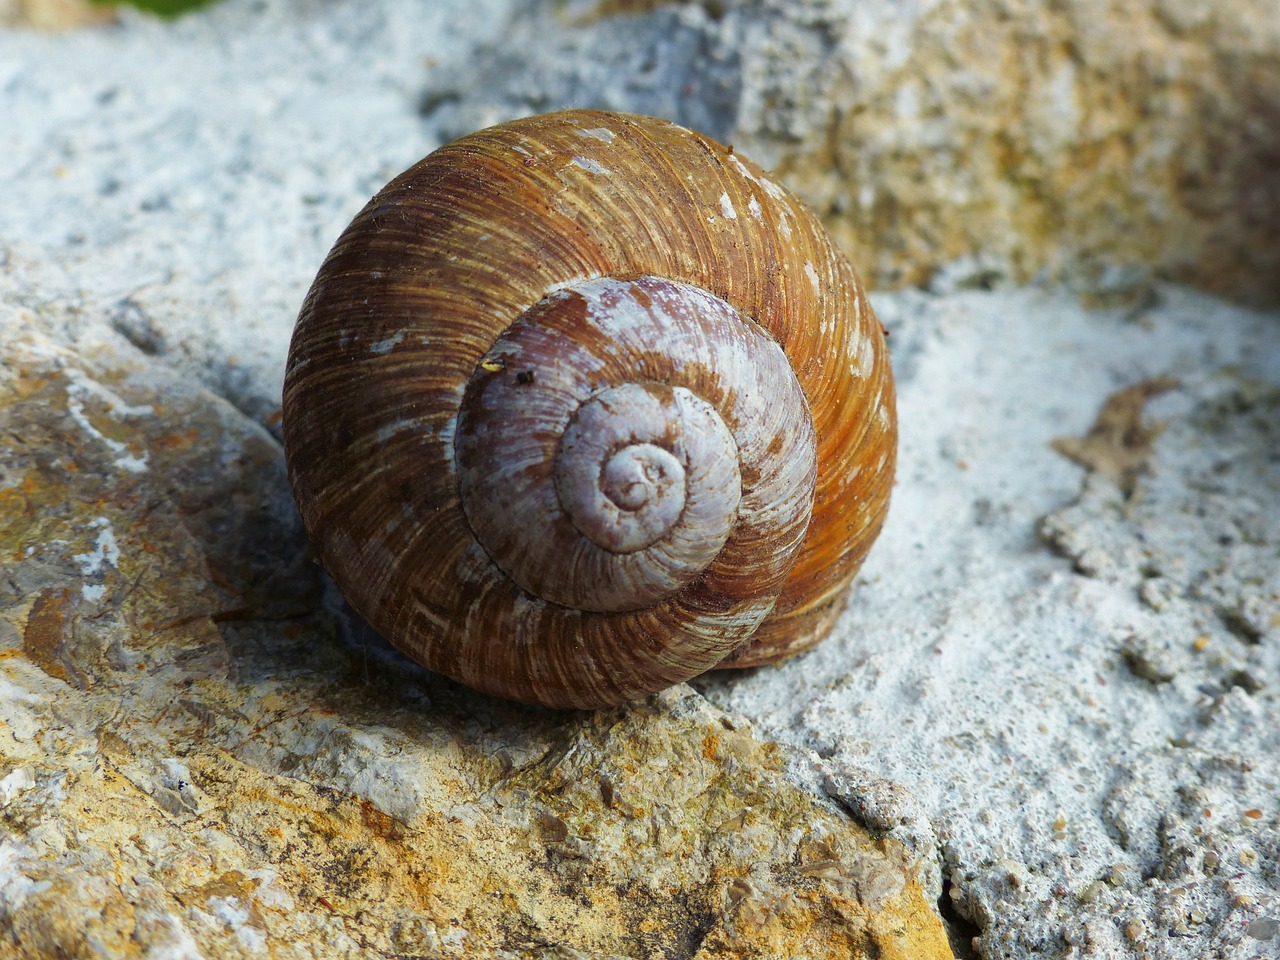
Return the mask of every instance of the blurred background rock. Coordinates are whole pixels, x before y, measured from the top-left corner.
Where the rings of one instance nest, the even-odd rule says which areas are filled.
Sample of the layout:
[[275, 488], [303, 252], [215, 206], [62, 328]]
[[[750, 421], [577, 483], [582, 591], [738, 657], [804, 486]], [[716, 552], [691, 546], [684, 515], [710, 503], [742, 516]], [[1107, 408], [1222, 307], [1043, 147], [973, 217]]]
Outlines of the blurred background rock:
[[[1001, 280], [1061, 280], [1100, 300], [1140, 300], [1152, 279], [1172, 279], [1254, 305], [1280, 303], [1280, 16], [1272, 0], [929, 0], [917, 3], [852, 0], [546, 0], [514, 6], [510, 23], [460, 69], [443, 76], [424, 70], [423, 108], [452, 136], [513, 116], [565, 106], [596, 107], [664, 115], [738, 147], [776, 172], [822, 214], [849, 255], [874, 286], [988, 284]], [[104, 21], [110, 8], [80, 0], [0, 0], [0, 17], [53, 29]], [[136, 0], [139, 7], [170, 13], [196, 5], [187, 0]]]

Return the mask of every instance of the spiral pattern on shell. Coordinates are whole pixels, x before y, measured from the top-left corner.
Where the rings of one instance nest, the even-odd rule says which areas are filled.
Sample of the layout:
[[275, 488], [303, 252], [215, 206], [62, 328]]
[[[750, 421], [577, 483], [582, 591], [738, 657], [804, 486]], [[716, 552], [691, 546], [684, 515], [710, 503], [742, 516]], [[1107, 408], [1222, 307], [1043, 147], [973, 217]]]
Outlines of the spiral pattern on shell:
[[573, 110], [498, 125], [443, 147], [388, 184], [361, 212], [331, 250], [300, 312], [286, 373], [283, 426], [291, 482], [319, 557], [353, 607], [409, 656], [473, 687], [508, 698], [559, 706], [594, 706], [639, 697], [717, 666], [760, 664], [804, 649], [826, 634], [884, 517], [893, 470], [896, 432], [891, 377], [880, 330], [856, 278], [813, 214], [760, 169], [711, 140], [662, 120]]

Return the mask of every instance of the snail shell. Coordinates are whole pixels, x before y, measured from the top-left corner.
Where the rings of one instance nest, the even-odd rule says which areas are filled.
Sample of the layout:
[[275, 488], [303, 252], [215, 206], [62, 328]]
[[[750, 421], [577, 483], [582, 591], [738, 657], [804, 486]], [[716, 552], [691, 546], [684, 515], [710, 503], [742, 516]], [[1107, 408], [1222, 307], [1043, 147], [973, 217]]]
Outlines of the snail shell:
[[592, 707], [642, 696], [719, 666], [749, 666], [790, 656], [827, 634], [887, 509], [897, 444], [892, 381], [882, 333], [855, 275], [812, 212], [758, 167], [712, 140], [660, 119], [574, 110], [500, 124], [446, 145], [395, 179], [371, 200], [334, 245], [305, 300], [293, 337], [285, 380], [283, 429], [291, 484], [319, 558], [355, 609], [408, 656], [477, 689], [508, 698], [560, 707]]

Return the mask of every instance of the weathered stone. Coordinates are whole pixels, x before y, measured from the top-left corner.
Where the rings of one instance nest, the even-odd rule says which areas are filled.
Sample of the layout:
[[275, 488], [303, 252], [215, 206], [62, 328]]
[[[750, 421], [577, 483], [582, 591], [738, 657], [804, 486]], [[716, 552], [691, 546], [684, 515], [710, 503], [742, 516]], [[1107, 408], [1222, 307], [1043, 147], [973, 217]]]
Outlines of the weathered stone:
[[593, 714], [545, 712], [486, 700], [408, 663], [323, 600], [322, 576], [308, 557], [274, 438], [226, 403], [108, 340], [82, 345], [92, 360], [28, 331], [4, 344], [0, 386], [0, 954], [23, 957], [450, 956], [485, 957], [950, 957], [919, 853], [867, 832], [818, 792], [801, 789], [787, 775], [799, 752], [760, 740], [685, 686], [632, 707]]
[[1236, 0], [1211, 4], [1174, 0], [944, 0], [907, 4], [835, 0], [708, 0], [702, 3], [571, 3], [558, 22], [540, 4], [528, 7], [497, 45], [466, 69], [434, 80], [426, 104], [457, 116], [457, 132], [512, 114], [569, 104], [658, 113], [704, 130], [768, 165], [822, 214], [852, 260], [876, 284], [988, 285], [1002, 277], [1061, 276], [1098, 299], [1141, 302], [1153, 275], [1183, 280], [1227, 296], [1260, 302], [1280, 303], [1280, 21], [1273, 0]]
[[113, 12], [109, 6], [93, 3], [88, 0], [0, 0], [0, 25], [22, 26], [51, 31], [61, 31], [92, 24], [106, 23], [113, 18]]
[[[225, 0], [172, 23], [121, 9], [116, 27], [56, 34], [0, 29], [0, 194], [0, 312], [0, 341], [25, 309], [43, 332], [92, 356], [112, 329], [160, 366], [213, 391], [272, 431], [291, 320], [331, 241], [374, 190], [445, 138], [515, 110], [552, 109], [562, 73], [573, 101], [671, 114], [777, 166], [836, 217], [862, 154], [900, 213], [860, 226], [877, 240], [906, 237], [863, 271], [897, 283], [916, 268], [930, 289], [875, 293], [875, 310], [891, 332], [902, 426], [901, 473], [889, 522], [835, 637], [782, 667], [696, 681], [695, 689], [766, 736], [820, 750], [824, 764], [790, 763], [788, 778], [870, 826], [879, 844], [936, 845], [961, 954], [992, 960], [1148, 954], [1166, 960], [1268, 955], [1280, 912], [1280, 685], [1276, 576], [1278, 320], [1148, 279], [1152, 268], [1103, 258], [1155, 243], [1197, 249], [1223, 181], [1275, 131], [1264, 123], [1220, 149], [1193, 220], [1154, 238], [1128, 217], [1143, 184], [1115, 162], [1170, 128], [1169, 99], [1224, 95], [1220, 112], [1184, 115], [1185, 134], [1153, 173], [1204, 163], [1196, 137], [1236, 124], [1245, 102], [1214, 64], [1257, 78], [1254, 118], [1267, 118], [1267, 9], [1237, 49], [1220, 32], [1241, 2], [1184, 5], [1203, 51], [1142, 69], [1198, 69], [1146, 105], [1152, 121], [1112, 133], [1095, 161], [1080, 155], [1080, 218], [1114, 203], [1115, 217], [1094, 222], [1100, 256], [1055, 259], [1071, 289], [964, 289], [999, 285], [1025, 237], [1014, 199], [959, 192], [960, 158], [944, 137], [973, 130], [973, 111], [886, 126], [877, 76], [930, 77], [926, 104], [967, 90], [911, 38], [970, 12], [970, 47], [990, 4], [812, 2], [661, 4], [651, 0], [546, 0], [564, 21], [539, 20], [515, 0]], [[346, 616], [331, 593], [299, 610], [291, 600], [321, 589], [310, 566], [282, 576], [280, 611], [262, 620], [243, 610], [255, 584], [214, 568], [279, 537], [278, 564], [299, 555], [300, 537], [283, 517], [219, 554], [218, 535], [236, 536], [236, 507], [196, 538], [202, 504], [169, 511], [153, 497], [162, 524], [145, 536], [168, 551], [173, 575], [209, 592], [199, 608], [161, 572], [144, 579], [174, 637], [146, 648], [157, 691], [117, 684], [141, 642], [92, 603], [94, 587], [138, 605], [139, 535], [111, 516], [121, 576], [102, 528], [79, 532], [49, 576], [7, 554], [9, 616], [0, 616], [2, 897], [27, 930], [50, 902], [98, 935], [76, 944], [165, 956], [324, 952], [376, 955], [375, 929], [405, 956], [479, 951], [597, 957], [589, 936], [545, 948], [508, 932], [567, 925], [581, 888], [513, 856], [529, 880], [499, 906], [445, 914], [515, 835], [526, 850], [572, 847], [576, 813], [531, 799], [523, 834], [494, 831], [489, 845], [467, 824], [499, 822], [486, 797], [448, 806], [438, 835], [417, 819], [454, 791], [516, 775], [550, 746], [599, 741], [595, 728], [546, 727], [543, 715], [483, 704], [407, 665]], [[1129, 498], [1100, 470], [1088, 476], [1048, 447], [1053, 436], [1083, 436], [1108, 395], [1165, 374], [1183, 386], [1152, 400], [1147, 423], [1164, 423]], [[1143, 72], [1124, 65], [1165, 34], [1131, 33], [1113, 16], [1074, 61], [1117, 47], [1117, 103], [1129, 110]], [[843, 124], [892, 138], [829, 148], [845, 165], [838, 174], [803, 165], [835, 102]], [[127, 446], [94, 460], [112, 476], [148, 417], [114, 418], [81, 401], [96, 431]], [[1017, 26], [1031, 42], [1079, 5], [1069, 0], [1030, 23], [1016, 1], [990, 37]], [[956, 222], [919, 203], [951, 191], [979, 253], [955, 258]], [[190, 389], [139, 364], [120, 398], [141, 408], [147, 376], [167, 398]], [[1032, 101], [971, 143], [1022, 143]], [[1057, 182], [1022, 164], [1032, 222]], [[416, 877], [379, 871], [421, 838]], [[903, 785], [933, 827], [920, 827], [881, 776]], [[86, 624], [119, 638], [95, 664]], [[1227, 264], [1222, 283], [1256, 278], [1247, 257]], [[858, 79], [870, 107], [827, 97]], [[1127, 310], [1084, 310], [1075, 291], [1127, 305]], [[51, 489], [60, 496], [83, 489], [53, 465]], [[839, 870], [820, 856], [804, 861], [820, 883]], [[979, 149], [973, 182], [990, 185], [992, 163]], [[1243, 247], [1223, 219], [1223, 257]], [[642, 729], [671, 724], [662, 700]], [[406, 908], [406, 881], [433, 906]], [[747, 889], [730, 884], [724, 900], [747, 903]], [[172, 626], [166, 603], [195, 618]], [[1039, 528], [1069, 563], [1033, 539]], [[78, 554], [104, 574], [85, 580]], [[924, 859], [916, 876], [935, 894]]]
[[[1121, 417], [1132, 415], [1129, 435], [1135, 444], [1097, 469], [1104, 479], [1090, 478], [1077, 502], [1043, 518], [1040, 534], [1088, 575], [1130, 587], [1153, 612], [1198, 615], [1204, 634], [1211, 623], [1225, 627], [1233, 648], [1246, 656], [1252, 646], [1280, 637], [1280, 514], [1274, 507], [1280, 500], [1275, 451], [1280, 448], [1280, 387], [1243, 378], [1239, 384], [1158, 430], [1140, 424], [1142, 385], [1116, 394], [1103, 409]], [[1146, 679], [1168, 679], [1174, 657], [1159, 651], [1169, 645], [1141, 637], [1125, 642], [1125, 658]], [[1108, 474], [1106, 468], [1139, 456], [1166, 429], [1174, 432], [1164, 439], [1167, 461], [1164, 472]], [[1238, 662], [1214, 678], [1224, 691], [1242, 685]], [[1100, 456], [1107, 443], [1096, 424], [1085, 444]], [[1127, 415], [1114, 403], [1127, 395], [1136, 406]]]

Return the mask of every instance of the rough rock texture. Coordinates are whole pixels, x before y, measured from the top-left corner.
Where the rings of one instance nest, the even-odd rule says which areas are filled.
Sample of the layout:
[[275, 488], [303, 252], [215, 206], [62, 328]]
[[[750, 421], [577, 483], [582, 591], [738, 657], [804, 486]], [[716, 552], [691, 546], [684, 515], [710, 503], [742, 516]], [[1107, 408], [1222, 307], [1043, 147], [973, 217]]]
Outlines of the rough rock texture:
[[[298, 304], [332, 239], [382, 182], [453, 133], [523, 105], [511, 83], [683, 118], [733, 140], [736, 123], [766, 152], [805, 141], [821, 91], [852, 80], [813, 68], [835, 58], [909, 78], [947, 70], [907, 41], [962, 14], [960, 4], [727, 4], [647, 10], [610, 30], [632, 41], [634, 63], [584, 39], [607, 24], [591, 4], [558, 4], [562, 26], [530, 36], [541, 15], [505, 0], [229, 1], [170, 25], [122, 12], [118, 26], [56, 35], [0, 30], [0, 338], [7, 365], [2, 458], [0, 529], [23, 542], [3, 555], [0, 678], [0, 899], [34, 937], [58, 904], [85, 935], [66, 946], [103, 957], [151, 943], [153, 956], [343, 953], [366, 943], [406, 954], [674, 955], [719, 949], [745, 929], [753, 939], [831, 931], [868, 864], [907, 863], [930, 899], [941, 883], [960, 952], [985, 959], [1069, 957], [1272, 960], [1280, 949], [1280, 644], [1276, 636], [1280, 319], [1165, 284], [1147, 285], [1122, 246], [1203, 243], [1216, 230], [1232, 298], [1254, 296], [1249, 224], [1204, 212], [1153, 237], [1129, 217], [1147, 182], [1117, 166], [1080, 164], [1084, 208], [1117, 212], [1092, 224], [1116, 251], [1095, 262], [1063, 250], [1064, 280], [1117, 298], [1003, 285], [1009, 249], [1038, 250], [1012, 195], [974, 204], [999, 214], [960, 247], [941, 225], [967, 195], [954, 190], [893, 218], [934, 279], [929, 289], [874, 295], [893, 350], [902, 425], [901, 472], [888, 522], [833, 638], [784, 666], [697, 681], [710, 709], [687, 691], [602, 717], [557, 718], [481, 700], [407, 665], [346, 615], [302, 554], [273, 443], [285, 349]], [[1159, 88], [1193, 103], [1204, 85], [1223, 94], [1212, 115], [1185, 114], [1186, 129], [1212, 131], [1242, 114], [1226, 74], [1253, 76], [1266, 106], [1268, 11], [1228, 55], [1219, 31], [1246, 7], [1226, 3], [1185, 36], [1190, 80]], [[909, 110], [887, 127], [915, 151], [892, 196], [925, 196], [965, 168], [948, 123], [908, 124]], [[1114, 49], [1115, 90], [1142, 89], [1148, 73], [1124, 65], [1165, 29], [1095, 37], [1089, 51]], [[1008, 4], [1009, 20], [958, 37], [1038, 36], [1062, 19]], [[651, 909], [670, 878], [654, 865], [669, 854], [697, 876], [674, 914]], [[737, 783], [753, 801], [737, 833], [763, 860], [747, 865], [717, 844], [746, 808], [715, 784]], [[842, 824], [838, 866], [783, 817], [803, 806], [816, 833]], [[1165, 118], [1153, 98], [1153, 125], [1111, 135], [1099, 157], [1123, 157]], [[607, 742], [624, 748], [605, 786], [582, 762]], [[1236, 182], [1244, 154], [1215, 154], [1205, 183]], [[868, 826], [885, 858], [869, 861], [844, 815]], [[1014, 143], [1039, 128], [1016, 112], [998, 128]], [[1249, 121], [1232, 146], [1264, 143], [1275, 127]], [[1168, 136], [1163, 170], [1199, 155]], [[1048, 178], [1014, 182], [1034, 213]], [[797, 185], [812, 192], [819, 168], [787, 160]], [[607, 945], [623, 921], [641, 941]], [[892, 145], [869, 152], [889, 177]], [[642, 794], [661, 829], [633, 814]], [[976, 139], [974, 171], [991, 166]], [[681, 63], [699, 70], [670, 88]], [[701, 858], [679, 844], [704, 837]]]
[[1024, 279], [1045, 272], [1104, 297], [1139, 297], [1154, 271], [1241, 300], [1280, 303], [1280, 21], [1273, 0], [1233, 0], [1209, 4], [1183, 0], [931, 0], [911, 4], [857, 0], [705, 0], [699, 3], [566, 3], [555, 14], [531, 4], [490, 48], [460, 72], [441, 75], [425, 99], [429, 111], [443, 110], [449, 132], [556, 105], [599, 106], [668, 115], [735, 145], [774, 169], [825, 217], [843, 246], [874, 284], [985, 282], [1002, 273]]
[[65, 30], [89, 24], [102, 24], [112, 19], [113, 14], [109, 7], [93, 4], [86, 0], [0, 0], [0, 25], [29, 27], [44, 30]]
[[[954, 909], [972, 925], [974, 956], [1007, 960], [1033, 957], [1272, 958], [1280, 951], [1280, 441], [1280, 318], [1252, 314], [1164, 287], [1142, 313], [1086, 312], [1062, 296], [1028, 291], [878, 298], [876, 307], [893, 333], [902, 425], [901, 476], [887, 528], [863, 573], [841, 633], [808, 656], [769, 673], [696, 683], [715, 702], [753, 717], [763, 731], [813, 748], [848, 771], [858, 767], [901, 786], [934, 824]], [[1089, 466], [1083, 485], [1064, 451]]]
[[343, 640], [342, 618], [323, 609], [320, 571], [308, 561], [276, 441], [224, 401], [180, 382], [142, 357], [121, 358], [109, 343], [91, 343], [94, 363], [34, 335], [7, 341], [0, 357], [0, 877], [0, 953], [32, 957], [250, 956], [562, 956], [565, 951], [628, 957], [950, 957], [916, 854], [888, 836], [873, 837], [837, 805], [788, 781], [787, 766], [808, 763], [802, 754], [760, 740], [685, 688], [628, 709], [585, 715], [520, 710], [460, 691], [366, 639]]
[[[1275, 723], [1280, 641], [1280, 383], [1225, 373], [1219, 387], [1199, 394], [1165, 425], [1150, 473], [1126, 499], [1111, 482], [1088, 482], [1077, 502], [1045, 517], [1040, 532], [1085, 576], [1134, 597], [1126, 623], [1110, 637], [1121, 664], [1140, 681], [1136, 686], [1177, 718], [1166, 744], [1116, 762], [1101, 804], [1101, 822], [1125, 856], [1117, 874], [1099, 878], [1078, 893], [1085, 902], [1127, 918], [1120, 932], [1163, 957], [1173, 955], [1178, 938], [1196, 938], [1196, 951], [1236, 949], [1247, 957], [1251, 940], [1266, 941], [1280, 951], [1274, 920], [1280, 912], [1280, 727]], [[1077, 945], [1104, 942], [1109, 932], [1097, 923], [1064, 920], [1063, 941]], [[1141, 894], [1134, 890], [1138, 877], [1146, 882]]]

